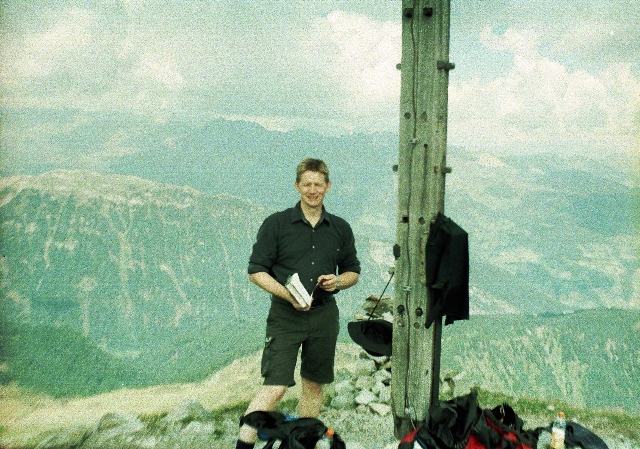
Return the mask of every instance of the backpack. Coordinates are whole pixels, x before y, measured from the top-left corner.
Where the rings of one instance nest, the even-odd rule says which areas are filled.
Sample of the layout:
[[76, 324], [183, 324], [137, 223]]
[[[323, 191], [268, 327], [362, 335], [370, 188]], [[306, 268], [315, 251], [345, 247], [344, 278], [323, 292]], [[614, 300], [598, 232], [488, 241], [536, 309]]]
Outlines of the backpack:
[[482, 412], [477, 403], [477, 391], [472, 391], [467, 395], [458, 397], [448, 401], [441, 401], [431, 406], [429, 410], [429, 417], [425, 425], [415, 429], [403, 438], [397, 448], [401, 449], [412, 449], [416, 442], [421, 448], [440, 449], [464, 449], [464, 444], [468, 439], [472, 429], [479, 419]]
[[[299, 418], [291, 420], [287, 420], [283, 414], [278, 412], [254, 411], [241, 418], [241, 425], [246, 424], [270, 437], [263, 449], [271, 449], [277, 440], [281, 440], [280, 449], [314, 449], [317, 442], [325, 433], [328, 429], [321, 420], [313, 418]], [[345, 449], [346, 445], [338, 434], [334, 433], [332, 440], [331, 449]]]
[[518, 417], [510, 406], [506, 403], [491, 410], [487, 409], [483, 410], [482, 417], [473, 428], [466, 449], [535, 449], [537, 445], [538, 435], [537, 431], [523, 429], [523, 421]]
[[446, 401], [441, 401], [431, 406], [429, 410], [429, 417], [426, 425], [415, 429], [404, 437], [399, 444], [398, 449], [413, 449], [416, 443], [420, 448], [439, 449], [535, 449], [537, 444], [537, 432], [524, 430], [522, 421], [508, 404], [503, 404], [493, 409], [482, 410], [477, 403], [477, 393], [474, 389], [469, 394]]
[[[578, 423], [571, 421], [566, 421], [565, 446], [571, 448], [594, 449], [609, 449], [606, 443], [597, 435], [593, 432]], [[546, 437], [550, 439], [552, 424], [548, 424], [550, 425], [536, 429], [539, 433], [541, 440]]]

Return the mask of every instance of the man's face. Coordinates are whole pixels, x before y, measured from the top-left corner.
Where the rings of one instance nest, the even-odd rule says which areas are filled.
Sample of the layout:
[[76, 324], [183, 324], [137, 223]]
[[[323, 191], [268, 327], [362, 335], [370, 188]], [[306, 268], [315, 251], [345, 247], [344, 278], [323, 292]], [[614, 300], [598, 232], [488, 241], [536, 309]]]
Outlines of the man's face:
[[322, 173], [313, 171], [304, 171], [300, 177], [300, 181], [295, 183], [296, 190], [300, 193], [302, 203], [309, 207], [317, 207], [322, 205], [324, 197], [331, 187], [331, 183], [325, 181], [325, 177]]

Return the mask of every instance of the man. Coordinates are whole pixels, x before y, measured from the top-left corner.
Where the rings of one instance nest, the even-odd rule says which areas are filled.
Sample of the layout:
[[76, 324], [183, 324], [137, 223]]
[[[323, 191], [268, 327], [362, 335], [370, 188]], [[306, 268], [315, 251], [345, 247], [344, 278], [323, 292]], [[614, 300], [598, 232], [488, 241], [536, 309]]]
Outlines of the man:
[[[245, 413], [258, 410], [269, 411], [274, 409], [284, 395], [288, 387], [294, 385], [294, 373], [298, 352], [301, 346], [301, 395], [298, 407], [299, 416], [317, 418], [322, 404], [322, 386], [334, 380], [334, 363], [336, 343], [339, 330], [339, 313], [333, 294], [357, 284], [360, 271], [352, 229], [346, 221], [327, 212], [323, 205], [324, 198], [331, 187], [328, 167], [322, 160], [305, 159], [297, 167], [295, 188], [300, 195], [300, 200], [295, 207], [270, 215], [260, 227], [249, 262], [248, 272], [251, 281], [271, 294], [271, 305], [267, 322], [266, 335], [261, 368], [264, 383]], [[299, 273], [300, 280], [313, 299], [310, 306], [302, 307], [284, 285], [288, 276]], [[245, 425], [240, 430], [237, 449], [252, 449], [257, 438], [255, 429]]]

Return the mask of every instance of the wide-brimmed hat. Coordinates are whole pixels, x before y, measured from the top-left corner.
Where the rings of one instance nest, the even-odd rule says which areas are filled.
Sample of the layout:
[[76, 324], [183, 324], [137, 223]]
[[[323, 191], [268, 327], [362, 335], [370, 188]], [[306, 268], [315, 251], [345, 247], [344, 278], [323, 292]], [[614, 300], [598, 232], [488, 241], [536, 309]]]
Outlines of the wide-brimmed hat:
[[352, 322], [348, 323], [348, 332], [353, 341], [362, 347], [368, 353], [373, 356], [391, 356], [392, 350], [392, 341], [393, 327], [392, 323], [383, 319], [377, 319], [375, 320], [365, 320]]

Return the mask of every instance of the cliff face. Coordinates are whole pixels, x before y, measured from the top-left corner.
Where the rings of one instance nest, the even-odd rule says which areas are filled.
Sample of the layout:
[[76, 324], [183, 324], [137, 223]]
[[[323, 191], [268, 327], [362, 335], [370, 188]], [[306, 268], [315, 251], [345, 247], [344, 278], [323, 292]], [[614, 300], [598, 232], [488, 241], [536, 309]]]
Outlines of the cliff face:
[[137, 178], [84, 172], [55, 171], [36, 177], [12, 177], [3, 180], [1, 189], [2, 319], [29, 326], [51, 326], [80, 334], [104, 352], [120, 359], [134, 361], [179, 360], [199, 340], [214, 348], [209, 360], [219, 358], [234, 359], [236, 354], [224, 354], [235, 344], [215, 345], [210, 335], [217, 325], [238, 321], [247, 322], [262, 314], [266, 302], [258, 289], [252, 288], [246, 277], [246, 263], [257, 228], [266, 213], [265, 209], [229, 196], [204, 195], [190, 188], [158, 184]]
[[251, 292], [245, 280], [245, 269], [250, 245], [265, 210], [228, 196], [211, 197], [191, 189], [157, 184], [132, 177], [99, 175], [94, 173], [55, 171], [39, 177], [19, 177], [5, 179], [2, 186], [2, 214], [3, 296], [9, 299], [10, 315], [36, 323], [47, 321], [81, 329], [84, 335], [97, 339], [109, 337], [109, 328], [127, 328], [135, 321], [142, 327], [176, 328], [186, 325], [195, 325], [216, 315], [238, 317], [243, 304], [251, 300]]

